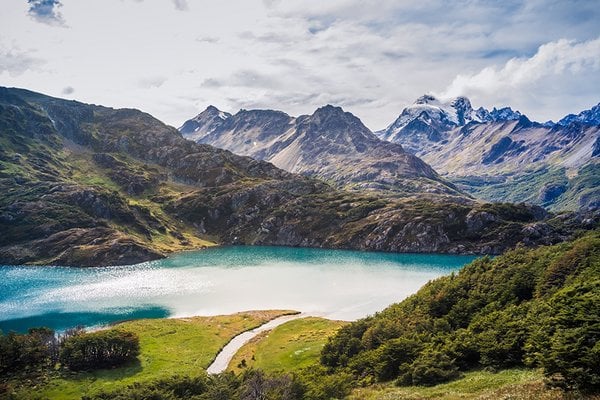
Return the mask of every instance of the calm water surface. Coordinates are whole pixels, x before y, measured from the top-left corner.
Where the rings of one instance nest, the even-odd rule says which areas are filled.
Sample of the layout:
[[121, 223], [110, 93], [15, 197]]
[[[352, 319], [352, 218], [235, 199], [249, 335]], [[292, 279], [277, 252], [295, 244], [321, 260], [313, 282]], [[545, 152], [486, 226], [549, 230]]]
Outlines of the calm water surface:
[[0, 266], [0, 329], [5, 332], [12, 330], [23, 331], [32, 326], [47, 326], [60, 330], [77, 325], [96, 326], [126, 319], [225, 314], [252, 309], [290, 309], [334, 319], [353, 320], [373, 313], [415, 292], [427, 281], [457, 270], [475, 258], [468, 256], [401, 254], [276, 247], [255, 247], [236, 246], [180, 253], [166, 259], [143, 263], [134, 266], [91, 268]]

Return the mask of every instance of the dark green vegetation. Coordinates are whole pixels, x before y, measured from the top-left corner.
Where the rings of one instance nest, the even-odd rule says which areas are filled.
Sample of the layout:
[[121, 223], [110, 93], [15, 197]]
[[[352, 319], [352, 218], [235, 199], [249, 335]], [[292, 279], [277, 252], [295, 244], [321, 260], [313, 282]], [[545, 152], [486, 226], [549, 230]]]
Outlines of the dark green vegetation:
[[134, 333], [116, 329], [105, 330], [91, 333], [87, 333], [82, 329], [71, 330], [62, 335], [58, 335], [52, 330], [45, 328], [33, 328], [26, 334], [19, 334], [11, 333], [0, 336], [0, 372], [7, 374], [20, 374], [33, 371], [46, 369], [53, 369], [58, 361], [64, 367], [74, 371], [99, 369], [119, 366], [136, 359], [139, 353], [139, 338]]
[[566, 169], [561, 167], [544, 167], [534, 171], [505, 174], [499, 174], [493, 177], [467, 177], [453, 178], [454, 182], [463, 190], [479, 198], [489, 201], [497, 201], [502, 200], [516, 203], [525, 202], [531, 204], [538, 204], [551, 210], [598, 209], [600, 200], [600, 165], [596, 162], [591, 162], [578, 169], [576, 175], [568, 177]]
[[62, 365], [74, 371], [99, 369], [115, 367], [119, 366], [136, 359], [139, 354], [140, 349], [138, 336], [131, 332], [114, 329], [84, 334], [79, 334], [68, 337], [62, 344], [59, 359]]
[[435, 195], [405, 200], [382, 200], [370, 195], [335, 190], [323, 182], [288, 173], [266, 163], [186, 140], [174, 129], [140, 111], [128, 109], [119, 110], [53, 98], [24, 90], [0, 88], [0, 264], [106, 265], [134, 263], [159, 258], [172, 251], [219, 243], [265, 244], [417, 252], [498, 253], [519, 243], [530, 245], [562, 241], [578, 228], [593, 225], [594, 221], [575, 213], [550, 220], [542, 209], [522, 205], [513, 207], [515, 214], [503, 212], [504, 208], [465, 200], [459, 202]]
[[395, 380], [397, 385], [433, 385], [455, 379], [465, 371], [482, 368], [501, 369], [526, 366], [542, 368], [549, 382], [554, 386], [581, 393], [600, 393], [600, 251], [600, 231], [587, 234], [574, 241], [530, 250], [516, 249], [494, 259], [484, 258], [471, 263], [457, 274], [435, 280], [427, 284], [416, 294], [376, 315], [345, 326], [326, 344], [321, 357], [322, 363], [335, 371], [352, 374], [358, 383]]
[[157, 381], [144, 385], [133, 385], [115, 392], [102, 392], [92, 396], [84, 396], [83, 400], [135, 399], [228, 400], [238, 399], [251, 400], [327, 400], [341, 398], [350, 393], [350, 386], [348, 382], [343, 382], [341, 377], [327, 377], [307, 372], [303, 375], [287, 374], [268, 374], [258, 370], [249, 370], [237, 376], [232, 373], [225, 373], [211, 376], [201, 375], [193, 378], [183, 377], [175, 377]]
[[59, 353], [59, 344], [54, 331], [46, 328], [32, 328], [25, 334], [17, 334], [12, 332], [6, 335], [0, 334], [0, 374], [34, 370], [50, 365], [52, 360], [56, 361]]

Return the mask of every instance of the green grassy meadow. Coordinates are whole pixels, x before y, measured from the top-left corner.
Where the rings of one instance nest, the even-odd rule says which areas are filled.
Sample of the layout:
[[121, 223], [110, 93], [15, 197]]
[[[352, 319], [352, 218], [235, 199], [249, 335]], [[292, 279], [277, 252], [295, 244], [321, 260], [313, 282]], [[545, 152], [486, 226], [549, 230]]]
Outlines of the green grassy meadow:
[[291, 372], [310, 366], [318, 362], [321, 350], [328, 337], [334, 334], [345, 322], [313, 317], [307, 317], [290, 321], [277, 327], [270, 331], [263, 332], [241, 348], [231, 361], [228, 370], [238, 372], [251, 367], [261, 369], [268, 372], [282, 371]]
[[148, 319], [124, 322], [117, 325], [122, 329], [134, 332], [139, 335], [141, 352], [137, 362], [119, 368], [77, 373], [57, 371], [34, 379], [22, 380], [15, 378], [9, 383], [15, 387], [14, 397], [18, 399], [79, 399], [82, 395], [91, 394], [99, 390], [114, 390], [136, 382], [145, 382], [175, 375], [195, 375], [205, 371], [222, 347], [238, 334], [261, 325], [270, 320], [282, 315], [293, 313], [292, 311], [273, 310], [269, 311], [252, 311], [223, 316], [182, 318], [178, 319]]

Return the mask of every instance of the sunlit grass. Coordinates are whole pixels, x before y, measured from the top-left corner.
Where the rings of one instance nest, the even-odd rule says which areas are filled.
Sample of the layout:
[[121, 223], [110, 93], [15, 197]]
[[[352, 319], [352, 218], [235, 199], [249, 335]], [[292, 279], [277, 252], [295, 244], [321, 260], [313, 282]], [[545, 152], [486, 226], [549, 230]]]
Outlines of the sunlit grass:
[[139, 335], [141, 352], [137, 362], [120, 368], [80, 373], [55, 373], [48, 378], [46, 383], [29, 382], [27, 387], [17, 391], [17, 398], [24, 399], [39, 398], [62, 399], [79, 399], [83, 395], [90, 394], [102, 390], [113, 390], [137, 382], [143, 382], [174, 375], [194, 375], [205, 371], [222, 347], [235, 336], [242, 332], [256, 327], [272, 319], [291, 311], [271, 310], [273, 311], [249, 311], [226, 316], [198, 317], [175, 319], [150, 319], [125, 322], [118, 325], [122, 329], [134, 332]]
[[318, 363], [321, 350], [328, 337], [332, 335], [346, 323], [339, 321], [333, 321], [320, 318], [308, 317], [290, 321], [256, 337], [241, 348], [231, 361], [228, 369], [237, 372], [244, 370], [243, 363], [248, 367], [253, 367], [268, 371], [282, 371], [291, 372]]

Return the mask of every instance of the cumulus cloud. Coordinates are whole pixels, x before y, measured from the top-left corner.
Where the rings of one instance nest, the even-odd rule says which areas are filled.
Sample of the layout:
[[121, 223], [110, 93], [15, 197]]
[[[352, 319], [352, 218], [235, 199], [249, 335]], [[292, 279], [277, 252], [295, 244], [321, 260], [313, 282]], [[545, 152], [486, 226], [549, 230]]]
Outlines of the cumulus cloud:
[[[519, 104], [528, 109], [528, 104], [549, 105], [551, 109], [554, 102], [566, 101], [570, 96], [577, 97], [599, 96], [598, 91], [600, 84], [600, 37], [595, 39], [581, 42], [563, 39], [547, 43], [539, 47], [536, 53], [530, 57], [512, 58], [500, 66], [488, 66], [474, 74], [458, 74], [446, 89], [439, 96], [447, 98], [463, 95], [488, 103]], [[541, 112], [542, 119], [550, 114]]]
[[62, 7], [62, 3], [58, 0], [28, 0], [29, 7], [28, 14], [35, 20], [42, 23], [59, 26], [65, 26], [65, 22], [62, 15], [58, 10], [58, 8]]

